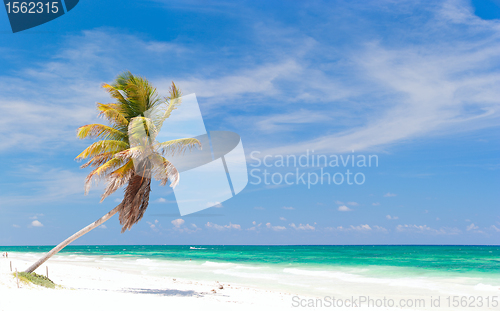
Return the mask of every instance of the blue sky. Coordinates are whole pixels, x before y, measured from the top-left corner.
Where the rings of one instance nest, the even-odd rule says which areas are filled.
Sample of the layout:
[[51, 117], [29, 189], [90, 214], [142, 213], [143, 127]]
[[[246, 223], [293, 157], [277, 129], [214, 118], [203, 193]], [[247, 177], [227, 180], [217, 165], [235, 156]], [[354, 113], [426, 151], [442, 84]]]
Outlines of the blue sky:
[[362, 173], [366, 180], [360, 185], [257, 184], [253, 176], [243, 192], [218, 206], [181, 218], [171, 188], [154, 185], [147, 214], [131, 231], [121, 234], [117, 217], [80, 239], [75, 244], [498, 244], [500, 236], [499, 187], [500, 133], [500, 10], [498, 1], [323, 1], [299, 2], [231, 1], [208, 4], [196, 1], [82, 1], [68, 14], [30, 30], [12, 34], [6, 12], [0, 12], [0, 152], [0, 245], [54, 245], [118, 205], [120, 191], [100, 204], [101, 185], [84, 197], [84, 178], [89, 172], [73, 160], [90, 142], [76, 140], [75, 130], [81, 125], [99, 122], [94, 104], [111, 100], [99, 85], [113, 80], [124, 69], [146, 77], [165, 95], [172, 80], [187, 94], [195, 92], [208, 130], [231, 130], [241, 135], [250, 170], [262, 177], [263, 170], [282, 175], [295, 172], [320, 174], [320, 168], [255, 166], [267, 155], [300, 156], [309, 152], [328, 156], [377, 155], [378, 167], [324, 167], [329, 174]]

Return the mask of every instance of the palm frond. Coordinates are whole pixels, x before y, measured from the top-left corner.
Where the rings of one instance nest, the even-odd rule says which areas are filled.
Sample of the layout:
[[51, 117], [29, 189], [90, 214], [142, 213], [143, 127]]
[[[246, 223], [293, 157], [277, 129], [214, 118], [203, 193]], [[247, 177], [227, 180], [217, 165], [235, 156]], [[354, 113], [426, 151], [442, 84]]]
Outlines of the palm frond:
[[165, 120], [170, 117], [171, 113], [182, 103], [182, 97], [181, 99], [182, 93], [176, 86], [173, 80], [170, 88], [169, 91], [170, 96], [165, 98], [166, 102], [168, 103], [167, 107], [157, 123], [158, 130], [159, 129], [161, 129]]
[[144, 149], [146, 149], [142, 146], [135, 146], [122, 151], [115, 154], [114, 157], [119, 158], [123, 160], [128, 159], [138, 159], [142, 157], [144, 157]]
[[116, 153], [128, 149], [129, 145], [127, 142], [115, 140], [102, 140], [96, 142], [92, 144], [76, 157], [76, 160], [79, 160], [98, 155], [104, 153], [109, 153], [107, 152]]
[[150, 118], [138, 116], [130, 120], [130, 123], [128, 129], [128, 135], [131, 146], [140, 145], [151, 145], [154, 140], [159, 132], [153, 121]]
[[119, 102], [122, 104], [127, 104], [127, 101], [121, 92], [122, 91], [118, 88], [114, 86], [105, 83], [101, 85], [109, 94]]
[[77, 129], [77, 137], [81, 139], [87, 138], [91, 138], [96, 139], [96, 138], [116, 140], [122, 140], [126, 138], [126, 134], [114, 128], [105, 125], [99, 124], [91, 124], [82, 126]]
[[198, 139], [192, 138], [183, 138], [160, 143], [154, 145], [155, 150], [160, 154], [164, 156], [168, 156], [169, 155], [173, 156], [177, 153], [184, 153], [187, 149], [191, 150], [193, 148], [198, 146], [201, 150], [202, 146]]
[[86, 195], [89, 191], [91, 186], [92, 180], [98, 182], [98, 180], [102, 179], [110, 172], [108, 171], [114, 170], [122, 164], [122, 159], [113, 158], [112, 159], [106, 162], [95, 169], [86, 177], [85, 184], [85, 193]]
[[93, 156], [89, 161], [79, 167], [84, 168], [90, 166], [94, 167], [99, 166], [105, 163], [114, 157], [115, 153], [111, 152], [106, 152], [108, 153], [104, 153], [97, 155]]
[[105, 104], [97, 103], [97, 109], [100, 111], [98, 116], [106, 118], [108, 121], [117, 126], [121, 126], [124, 127], [128, 126], [128, 121], [123, 113], [122, 109], [121, 109], [120, 105], [116, 104]]
[[153, 161], [155, 165], [153, 167], [152, 175], [156, 180], [160, 181], [160, 185], [165, 186], [170, 179], [171, 185], [170, 185], [173, 189], [178, 184], [180, 179], [180, 175], [178, 171], [173, 164], [158, 154], [153, 154], [151, 157], [152, 163]]
[[122, 226], [122, 233], [129, 229], [143, 217], [149, 203], [149, 199], [151, 179], [138, 175], [133, 175], [130, 179], [125, 191], [124, 198], [122, 202], [122, 208], [119, 212], [119, 219]]
[[107, 197], [113, 193], [128, 182], [134, 173], [134, 165], [132, 160], [129, 160], [122, 166], [116, 170], [109, 174], [108, 183], [101, 198], [101, 202]]

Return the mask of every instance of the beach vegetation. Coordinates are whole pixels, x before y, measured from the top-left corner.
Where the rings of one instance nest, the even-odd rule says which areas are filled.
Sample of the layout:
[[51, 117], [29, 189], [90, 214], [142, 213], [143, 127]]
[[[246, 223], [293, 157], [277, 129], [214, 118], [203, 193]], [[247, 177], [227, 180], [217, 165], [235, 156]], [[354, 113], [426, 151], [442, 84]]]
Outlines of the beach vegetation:
[[[17, 272], [17, 278], [18, 276], [20, 282], [27, 284], [31, 283], [40, 286], [53, 289], [56, 288], [56, 284], [51, 280], [48, 277], [34, 273], [19, 272], [18, 274]], [[13, 273], [13, 276], [16, 277], [16, 273]]]

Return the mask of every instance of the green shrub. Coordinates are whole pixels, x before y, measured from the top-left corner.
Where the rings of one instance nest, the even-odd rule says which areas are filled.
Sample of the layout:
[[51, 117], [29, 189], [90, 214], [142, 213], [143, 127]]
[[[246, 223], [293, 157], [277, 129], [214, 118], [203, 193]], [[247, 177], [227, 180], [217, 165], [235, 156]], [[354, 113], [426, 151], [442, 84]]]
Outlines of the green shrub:
[[[56, 287], [56, 284], [47, 277], [45, 276], [34, 273], [19, 272], [18, 274], [19, 280], [26, 283], [28, 282], [41, 286], [48, 288], [52, 288], [52, 289]], [[15, 278], [15, 274], [14, 272], [14, 276]]]

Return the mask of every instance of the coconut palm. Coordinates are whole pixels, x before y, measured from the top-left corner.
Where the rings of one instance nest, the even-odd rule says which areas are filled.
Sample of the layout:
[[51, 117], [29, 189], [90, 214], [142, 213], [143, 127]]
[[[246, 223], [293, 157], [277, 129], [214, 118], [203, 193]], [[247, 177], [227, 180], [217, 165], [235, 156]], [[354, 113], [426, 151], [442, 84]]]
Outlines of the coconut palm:
[[111, 95], [116, 102], [108, 104], [97, 103], [99, 115], [107, 120], [111, 125], [91, 124], [80, 127], [77, 131], [77, 137], [81, 139], [87, 138], [98, 139], [77, 156], [77, 160], [88, 159], [82, 168], [94, 167], [85, 180], [85, 194], [89, 191], [91, 183], [104, 179], [107, 183], [100, 202], [126, 184], [122, 202], [112, 210], [93, 223], [79, 231], [58, 245], [25, 271], [29, 273], [33, 272], [48, 259], [75, 240], [110, 219], [114, 214], [119, 213], [119, 220], [122, 227], [122, 233], [129, 229], [142, 218], [148, 206], [151, 181], [152, 177], [159, 180], [161, 185], [165, 185], [169, 180], [171, 186], [175, 187], [179, 181], [179, 172], [165, 157], [202, 145], [197, 139], [191, 138], [180, 139], [159, 143], [156, 138], [164, 122], [181, 102], [181, 92], [173, 82], [169, 91], [169, 97], [161, 98], [154, 87], [146, 79], [133, 75], [128, 71], [118, 76], [112, 85], [103, 84], [103, 88]]

